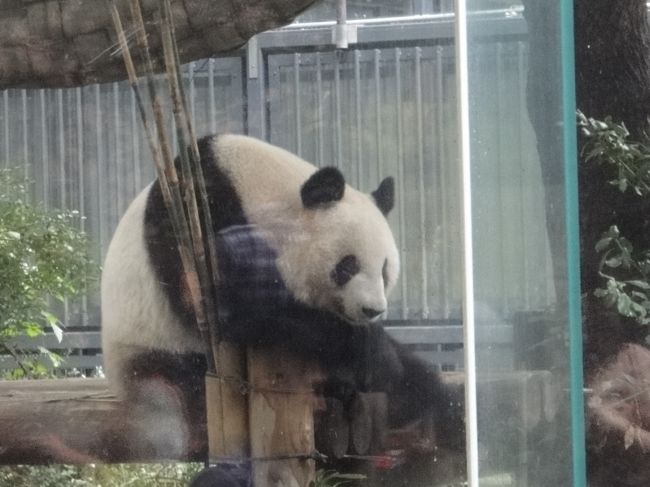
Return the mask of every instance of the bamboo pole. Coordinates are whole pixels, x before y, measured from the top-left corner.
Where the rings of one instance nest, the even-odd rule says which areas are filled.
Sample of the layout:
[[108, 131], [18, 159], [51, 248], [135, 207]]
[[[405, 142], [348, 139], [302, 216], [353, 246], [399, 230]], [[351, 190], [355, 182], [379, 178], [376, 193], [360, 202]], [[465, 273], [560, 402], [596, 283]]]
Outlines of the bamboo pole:
[[[137, 77], [115, 1], [111, 0], [111, 10], [131, 85], [134, 89], [159, 175], [159, 180], [175, 233], [199, 330], [206, 341], [210, 369], [206, 379], [206, 399], [209, 452], [210, 459], [216, 463], [228, 460], [243, 461], [252, 458], [253, 485], [283, 486], [306, 485], [314, 478], [314, 461], [308, 457], [314, 449], [313, 421], [314, 403], [311, 384], [319, 373], [317, 367], [273, 350], [249, 350], [248, 360], [251, 400], [250, 405], [240, 390], [246, 368], [243, 352], [233, 345], [218, 341], [219, 329], [217, 300], [217, 257], [207, 193], [200, 163], [200, 156], [185, 101], [171, 17], [170, 0], [160, 0], [159, 20], [164, 59], [180, 150], [180, 179], [176, 172], [153, 75], [153, 66], [138, 0], [131, 0], [131, 10], [136, 26], [136, 38], [144, 63], [149, 96], [153, 110], [159, 145], [155, 144], [137, 86]], [[284, 386], [277, 390], [279, 376], [291, 389], [303, 392], [287, 392]], [[201, 201], [201, 213], [197, 199], [197, 191]]]
[[[198, 149], [186, 108], [180, 75], [169, 4], [161, 1], [160, 12], [160, 23], [163, 51], [179, 142], [181, 175], [179, 179], [173, 162], [161, 108], [153, 77], [153, 66], [138, 0], [131, 3], [131, 10], [136, 26], [137, 41], [145, 63], [149, 95], [153, 109], [162, 155], [151, 132], [137, 84], [136, 70], [128, 47], [117, 8], [111, 0], [111, 10], [131, 86], [134, 90], [157, 168], [163, 196], [171, 218], [174, 232], [177, 237], [183, 268], [186, 275], [199, 330], [206, 344], [209, 371], [206, 377], [206, 406], [208, 417], [209, 454], [211, 458], [243, 458], [248, 456], [248, 423], [246, 398], [241, 392], [242, 377], [245, 373], [243, 352], [232, 344], [219, 341], [218, 307], [216, 302], [217, 276], [217, 263], [216, 246], [205, 184], [200, 164]], [[199, 213], [196, 195], [195, 180], [200, 194], [203, 211]], [[208, 243], [209, 267], [206, 258], [204, 241]]]
[[[244, 352], [240, 347], [219, 340], [218, 302], [214, 291], [218, 289], [218, 267], [215, 241], [208, 197], [195, 136], [188, 113], [183, 88], [169, 0], [160, 0], [161, 20], [161, 34], [166, 71], [170, 90], [179, 143], [183, 185], [189, 213], [195, 254], [199, 268], [199, 276], [206, 306], [211, 341], [217, 374], [207, 374], [206, 379], [206, 401], [209, 453], [210, 458], [216, 461], [220, 458], [243, 458], [249, 455], [249, 442], [247, 397], [241, 392], [245, 374]], [[197, 192], [200, 198], [203, 218], [199, 220]]]
[[[110, 0], [110, 10], [118, 36], [118, 41], [127, 70], [130, 85], [134, 92], [154, 161], [164, 202], [168, 211], [177, 243], [186, 282], [191, 298], [199, 330], [206, 343], [210, 343], [209, 334], [196, 266], [196, 261], [190, 250], [192, 242], [182, 201], [178, 178], [169, 146], [161, 105], [156, 92], [153, 76], [153, 64], [149, 54], [145, 28], [140, 9], [139, 0], [131, 0], [131, 11], [136, 23], [136, 38], [141, 50], [144, 54], [149, 95], [153, 110], [160, 147], [156, 143], [149, 125], [137, 82], [137, 75], [115, 0]], [[214, 360], [209, 345], [206, 349], [210, 370], [214, 370]]]

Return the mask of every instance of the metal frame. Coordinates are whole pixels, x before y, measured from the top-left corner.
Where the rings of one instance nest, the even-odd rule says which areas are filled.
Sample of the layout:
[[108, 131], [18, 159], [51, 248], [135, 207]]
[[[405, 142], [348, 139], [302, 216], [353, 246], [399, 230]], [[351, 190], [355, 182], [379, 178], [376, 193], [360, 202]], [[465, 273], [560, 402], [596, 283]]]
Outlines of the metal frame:
[[473, 245], [471, 179], [471, 160], [469, 114], [470, 108], [469, 99], [467, 9], [466, 0], [456, 0], [455, 9], [456, 14], [455, 22], [458, 116], [459, 135], [458, 139], [461, 170], [460, 205], [462, 218], [463, 264], [463, 336], [465, 367], [465, 411], [467, 482], [470, 487], [479, 487], [478, 429], [477, 410], [477, 390], [475, 325]]

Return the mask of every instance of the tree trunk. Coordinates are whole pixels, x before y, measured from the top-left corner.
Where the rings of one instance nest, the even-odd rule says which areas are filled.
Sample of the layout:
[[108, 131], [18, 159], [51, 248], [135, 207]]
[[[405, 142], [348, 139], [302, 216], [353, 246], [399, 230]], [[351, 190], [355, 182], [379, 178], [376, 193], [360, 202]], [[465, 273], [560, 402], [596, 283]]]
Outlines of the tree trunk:
[[[124, 64], [120, 55], [115, 55], [117, 41], [109, 10], [110, 3], [106, 0], [0, 0], [0, 88], [29, 87], [67, 87], [126, 79]], [[288, 24], [315, 0], [170, 0], [181, 62], [187, 62], [238, 48], [256, 33]], [[153, 55], [156, 59], [160, 53], [160, 33], [155, 18], [160, 3], [156, 0], [141, 0]], [[126, 30], [130, 28], [129, 0], [117, 0]]]
[[[592, 487], [649, 485], [650, 471], [644, 467], [647, 462], [646, 449], [641, 440], [649, 435], [645, 418], [648, 413], [647, 401], [642, 402], [645, 395], [618, 389], [632, 381], [632, 387], [647, 383], [647, 359], [642, 347], [635, 347], [629, 343], [644, 343], [648, 329], [607, 309], [593, 293], [599, 285], [598, 268], [599, 258], [594, 247], [601, 234], [612, 225], [617, 225], [624, 236], [630, 240], [636, 250], [650, 249], [650, 206], [646, 198], [640, 198], [630, 191], [623, 193], [607, 182], [615, 177], [611, 169], [581, 160], [579, 168], [582, 286], [584, 295], [583, 308], [586, 386], [594, 392], [587, 397], [588, 436], [587, 441], [589, 482]], [[646, 130], [650, 107], [650, 31], [645, 0], [575, 0], [577, 106], [586, 116], [601, 119], [607, 116], [626, 125], [634, 138]], [[619, 396], [613, 396], [611, 388], [616, 386]]]

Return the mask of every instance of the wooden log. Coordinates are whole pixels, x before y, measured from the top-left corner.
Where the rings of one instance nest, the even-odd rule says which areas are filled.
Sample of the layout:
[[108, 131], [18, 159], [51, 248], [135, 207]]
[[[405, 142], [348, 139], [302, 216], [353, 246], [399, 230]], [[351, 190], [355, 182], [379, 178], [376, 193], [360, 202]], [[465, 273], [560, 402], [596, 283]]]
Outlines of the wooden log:
[[0, 381], [0, 463], [5, 464], [23, 463], [36, 464], [53, 462], [84, 463], [100, 457], [102, 452], [101, 435], [107, 424], [116, 425], [123, 423], [120, 418], [121, 404], [108, 390], [108, 385], [105, 379], [63, 379], [59, 380]]
[[[176, 460], [204, 460], [207, 454], [207, 438], [200, 438], [192, 456], [175, 457], [151, 452], [137, 458], [129, 454], [128, 449], [115, 449], [114, 445], [129, 445], [128, 435], [147, 428], [131, 418], [121, 402], [109, 391], [106, 379], [55, 379], [45, 380], [0, 381], [0, 464], [80, 463]], [[310, 453], [314, 446], [310, 436], [313, 429], [312, 414], [320, 405], [309, 392], [312, 382], [322, 380], [317, 371], [306, 364], [296, 364], [281, 351], [268, 351], [268, 356], [258, 361], [251, 375], [252, 379], [261, 378], [251, 396], [250, 408], [254, 450], [248, 454], [255, 457]], [[368, 395], [373, 421], [373, 438], [370, 452], [379, 453], [377, 448], [386, 429], [385, 410], [385, 395], [377, 393]], [[514, 384], [521, 384], [520, 374], [514, 374], [510, 380], [490, 381], [479, 388], [488, 387], [492, 391], [505, 386], [514, 393]], [[293, 462], [281, 460], [272, 468], [264, 462], [256, 462], [259, 475], [282, 475], [284, 464]], [[444, 374], [443, 381], [460, 386], [458, 399], [462, 398], [462, 374]], [[313, 463], [295, 459], [293, 463], [298, 471], [305, 465], [310, 468]], [[263, 482], [256, 485], [284, 485], [280, 483]], [[292, 390], [301, 389], [302, 394], [287, 394]], [[504, 401], [511, 400], [512, 394], [504, 394]], [[273, 371], [270, 367], [278, 363], [282, 365]]]
[[248, 399], [241, 380], [245, 375], [245, 353], [237, 347], [227, 342], [220, 342], [219, 347], [219, 354], [222, 370], [219, 377], [210, 375], [206, 376], [206, 392], [207, 424], [209, 448], [209, 458], [211, 463], [217, 463], [223, 458], [241, 459], [249, 457], [248, 406]]
[[315, 477], [315, 461], [305, 458], [315, 450], [313, 415], [317, 403], [312, 384], [322, 380], [321, 373], [315, 365], [290, 356], [282, 350], [274, 349], [248, 349], [248, 371], [251, 388], [249, 402], [249, 413], [253, 486], [268, 487], [306, 487]]

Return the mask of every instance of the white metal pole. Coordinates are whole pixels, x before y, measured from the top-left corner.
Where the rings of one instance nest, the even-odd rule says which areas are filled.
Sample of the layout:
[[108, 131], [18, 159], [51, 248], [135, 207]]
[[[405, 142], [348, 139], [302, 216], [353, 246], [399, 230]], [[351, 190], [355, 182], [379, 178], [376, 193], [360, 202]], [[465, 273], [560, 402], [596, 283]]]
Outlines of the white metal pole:
[[470, 148], [468, 69], [468, 48], [466, 0], [455, 0], [455, 31], [457, 100], [459, 136], [459, 151], [461, 172], [460, 202], [462, 215], [463, 281], [464, 364], [465, 368], [465, 400], [467, 479], [469, 487], [479, 487], [478, 450], [478, 435], [476, 393], [475, 328], [472, 232], [472, 214]]

